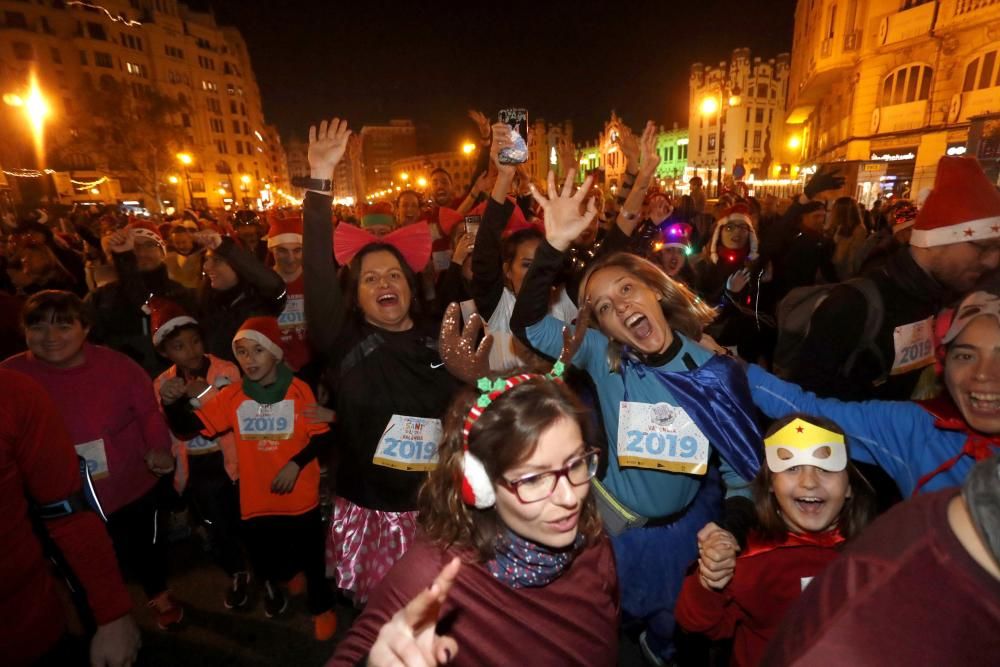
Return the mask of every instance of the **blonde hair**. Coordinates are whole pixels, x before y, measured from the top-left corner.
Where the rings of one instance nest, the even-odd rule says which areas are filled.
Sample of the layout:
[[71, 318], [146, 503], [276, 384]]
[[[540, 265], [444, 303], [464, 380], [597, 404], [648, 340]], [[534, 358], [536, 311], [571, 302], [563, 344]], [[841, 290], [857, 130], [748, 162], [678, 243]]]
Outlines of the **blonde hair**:
[[[617, 252], [601, 258], [594, 262], [585, 273], [579, 288], [578, 303], [585, 304], [587, 287], [592, 276], [599, 271], [608, 268], [619, 268], [634, 276], [648, 287], [660, 295], [660, 301], [667, 323], [671, 330], [678, 331], [694, 341], [699, 341], [705, 328], [715, 318], [716, 312], [683, 284], [671, 278], [659, 267], [650, 261], [628, 252]], [[609, 337], [607, 358], [610, 369], [614, 372], [618, 372], [621, 365], [622, 344]]]

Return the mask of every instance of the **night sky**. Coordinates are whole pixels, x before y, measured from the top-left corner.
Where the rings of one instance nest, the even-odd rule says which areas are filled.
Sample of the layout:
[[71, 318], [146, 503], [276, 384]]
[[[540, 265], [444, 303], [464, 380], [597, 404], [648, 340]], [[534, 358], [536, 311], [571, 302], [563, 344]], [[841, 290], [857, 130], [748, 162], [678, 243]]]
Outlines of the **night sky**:
[[417, 124], [421, 151], [451, 150], [476, 133], [464, 111], [477, 107], [492, 118], [504, 106], [527, 107], [531, 116], [552, 122], [573, 119], [576, 141], [593, 140], [613, 108], [635, 129], [648, 118], [666, 126], [687, 121], [689, 68], [692, 62], [719, 63], [735, 48], [746, 47], [765, 60], [791, 48], [796, 0], [691, 0], [526, 3], [420, 2], [373, 0], [284, 0], [190, 0], [188, 4], [201, 9], [212, 6], [220, 23], [238, 26], [246, 39], [262, 94], [266, 118], [277, 125], [284, 139], [294, 134], [304, 136], [309, 123], [333, 115], [349, 118], [352, 128], [387, 122], [390, 118], [412, 118]]

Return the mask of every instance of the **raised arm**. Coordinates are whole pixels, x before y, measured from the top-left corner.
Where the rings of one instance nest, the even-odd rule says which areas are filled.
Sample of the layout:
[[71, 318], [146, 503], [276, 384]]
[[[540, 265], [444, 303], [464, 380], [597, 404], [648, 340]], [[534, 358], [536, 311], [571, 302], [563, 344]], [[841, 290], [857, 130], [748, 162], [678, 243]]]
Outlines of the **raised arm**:
[[656, 151], [656, 127], [653, 121], [648, 121], [644, 129], [640, 142], [640, 161], [638, 171], [635, 177], [633, 186], [627, 196], [615, 224], [626, 237], [630, 237], [640, 221], [640, 214], [642, 203], [651, 184], [660, 161], [660, 157]]
[[[344, 297], [340, 288], [333, 253], [332, 202], [330, 191], [311, 190], [306, 193], [303, 212], [304, 233], [303, 244], [304, 302], [308, 336], [316, 349], [325, 355], [329, 354], [346, 317]], [[310, 126], [308, 156], [312, 178], [332, 181], [334, 170], [346, 151], [351, 132], [347, 127], [347, 122], [335, 118], [328, 123], [324, 121], [318, 126]]]

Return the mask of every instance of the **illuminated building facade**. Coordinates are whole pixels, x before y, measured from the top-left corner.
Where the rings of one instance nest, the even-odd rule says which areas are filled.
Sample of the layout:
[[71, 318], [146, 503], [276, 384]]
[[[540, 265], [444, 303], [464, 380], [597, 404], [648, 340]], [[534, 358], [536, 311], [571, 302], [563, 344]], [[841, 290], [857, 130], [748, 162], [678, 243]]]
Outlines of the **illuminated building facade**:
[[363, 181], [360, 190], [368, 193], [386, 189], [392, 186], [393, 179], [392, 162], [417, 154], [416, 128], [411, 120], [392, 120], [386, 125], [364, 125], [359, 133], [362, 141], [362, 169]]

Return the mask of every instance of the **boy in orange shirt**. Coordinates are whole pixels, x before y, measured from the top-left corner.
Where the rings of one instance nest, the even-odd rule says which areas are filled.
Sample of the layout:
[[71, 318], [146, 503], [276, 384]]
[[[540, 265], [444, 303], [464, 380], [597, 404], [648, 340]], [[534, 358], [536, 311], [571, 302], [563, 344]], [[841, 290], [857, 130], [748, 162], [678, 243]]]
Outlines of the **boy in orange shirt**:
[[334, 598], [325, 577], [324, 550], [325, 535], [319, 508], [319, 466], [316, 460], [321, 435], [329, 431], [328, 425], [311, 421], [302, 413], [317, 402], [311, 390], [282, 362], [281, 333], [276, 317], [251, 317], [241, 327], [233, 339], [233, 351], [244, 374], [242, 382], [225, 387], [193, 413], [169, 406], [168, 417], [176, 431], [198, 431], [207, 438], [231, 431], [235, 437], [240, 481], [240, 505], [245, 542], [252, 565], [265, 586], [265, 612], [269, 618], [279, 615], [287, 608], [287, 597], [278, 584], [289, 580], [299, 571], [304, 572], [307, 585], [307, 605], [314, 618], [316, 639], [331, 639], [337, 626], [333, 608]]

